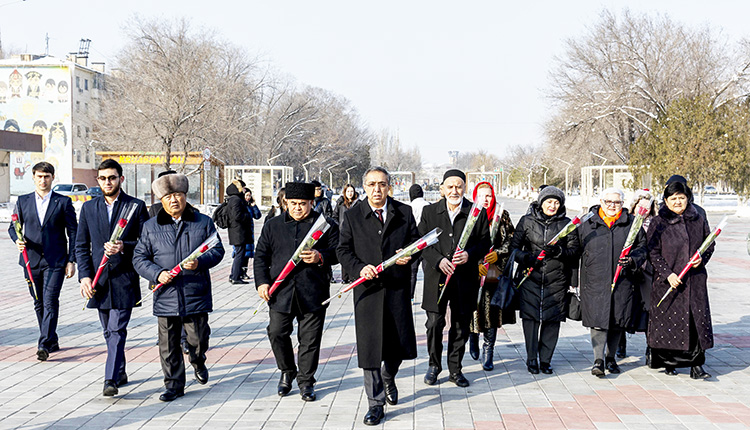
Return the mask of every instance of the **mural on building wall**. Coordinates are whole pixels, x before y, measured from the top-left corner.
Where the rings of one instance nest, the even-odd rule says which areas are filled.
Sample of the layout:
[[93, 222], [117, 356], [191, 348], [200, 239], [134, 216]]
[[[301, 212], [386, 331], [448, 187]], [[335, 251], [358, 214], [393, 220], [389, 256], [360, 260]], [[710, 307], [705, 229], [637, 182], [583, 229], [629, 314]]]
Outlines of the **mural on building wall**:
[[4, 130], [38, 134], [43, 136], [43, 153], [13, 152], [10, 158], [10, 170], [13, 174], [10, 179], [11, 194], [18, 195], [30, 192], [34, 189], [30, 167], [39, 161], [45, 160], [53, 164], [56, 170], [56, 182], [70, 182], [72, 178], [72, 146], [70, 141], [71, 119], [71, 111], [69, 86], [70, 76], [70, 68], [61, 66], [17, 67], [0, 66], [0, 123]]

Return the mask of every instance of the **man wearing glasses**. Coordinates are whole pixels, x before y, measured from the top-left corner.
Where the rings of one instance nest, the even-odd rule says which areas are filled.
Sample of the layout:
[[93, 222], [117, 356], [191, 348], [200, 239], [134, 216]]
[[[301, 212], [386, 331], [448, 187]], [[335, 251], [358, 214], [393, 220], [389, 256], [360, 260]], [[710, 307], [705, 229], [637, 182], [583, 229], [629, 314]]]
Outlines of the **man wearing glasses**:
[[[145, 203], [124, 193], [121, 189], [124, 178], [121, 165], [116, 160], [106, 159], [98, 167], [97, 181], [104, 194], [84, 203], [81, 210], [75, 248], [79, 269], [80, 293], [86, 299], [87, 307], [97, 309], [107, 348], [103, 396], [113, 396], [118, 394], [118, 388], [128, 382], [125, 366], [125, 345], [127, 330], [133, 307], [141, 298], [138, 275], [132, 265], [133, 252], [143, 225], [148, 219]], [[136, 208], [120, 239], [114, 242], [109, 241], [120, 219], [124, 217], [134, 203]], [[92, 282], [104, 255], [108, 256], [109, 260], [95, 286]]]
[[[634, 287], [638, 270], [644, 262], [647, 256], [645, 232], [641, 228], [627, 257], [619, 258], [634, 219], [623, 206], [624, 195], [623, 191], [615, 188], [607, 188], [600, 194], [600, 204], [592, 207], [593, 216], [579, 227], [577, 231], [580, 239], [580, 291], [583, 325], [590, 328], [592, 345], [594, 354], [594, 364], [590, 373], [600, 378], [605, 376], [605, 370], [613, 375], [621, 372], [615, 358], [615, 355], [623, 330], [633, 325]], [[612, 281], [618, 265], [624, 267], [613, 290]], [[571, 282], [575, 285], [577, 280], [575, 276]]]
[[384, 404], [396, 405], [398, 401], [398, 392], [395, 382], [395, 377], [403, 360], [417, 358], [416, 340], [411, 309], [410, 258], [401, 258], [391, 267], [378, 274], [375, 267], [420, 237], [410, 206], [388, 197], [391, 176], [381, 167], [372, 167], [366, 171], [363, 181], [367, 199], [345, 212], [340, 224], [338, 259], [345, 271], [359, 277], [365, 277], [368, 281], [354, 289], [355, 318], [358, 364], [363, 369], [365, 390], [370, 408], [363, 421], [367, 425], [378, 425], [384, 417]]

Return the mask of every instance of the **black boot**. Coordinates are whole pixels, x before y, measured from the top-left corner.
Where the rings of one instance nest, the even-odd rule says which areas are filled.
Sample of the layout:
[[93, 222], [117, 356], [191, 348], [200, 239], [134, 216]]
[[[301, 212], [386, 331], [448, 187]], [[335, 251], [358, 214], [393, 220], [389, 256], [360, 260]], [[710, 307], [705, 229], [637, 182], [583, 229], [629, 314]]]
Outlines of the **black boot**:
[[711, 375], [704, 370], [702, 366], [692, 366], [690, 372], [690, 377], [693, 379], [706, 379], [711, 377]]
[[494, 347], [496, 339], [497, 330], [496, 328], [492, 328], [485, 331], [484, 334], [483, 355], [482, 360], [482, 366], [485, 371], [490, 371], [494, 369], [493, 357], [494, 353]]
[[469, 352], [472, 359], [477, 360], [479, 359], [478, 333], [470, 333], [469, 338]]
[[248, 269], [249, 268], [245, 267], [241, 269], [241, 273], [242, 271], [240, 278], [242, 280], [249, 280], [250, 278], [247, 273]]

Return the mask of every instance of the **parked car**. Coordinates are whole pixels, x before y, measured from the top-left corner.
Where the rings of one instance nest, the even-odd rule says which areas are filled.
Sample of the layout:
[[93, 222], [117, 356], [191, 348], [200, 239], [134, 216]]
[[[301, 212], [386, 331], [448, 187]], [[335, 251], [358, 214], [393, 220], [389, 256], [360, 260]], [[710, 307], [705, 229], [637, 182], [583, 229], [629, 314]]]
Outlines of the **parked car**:
[[90, 196], [95, 197], [102, 196], [103, 192], [100, 187], [96, 186], [94, 187], [88, 188], [85, 193]]
[[710, 185], [706, 185], [704, 188], [704, 192], [707, 194], [717, 194], [718, 192], [718, 191], [715, 187]]
[[88, 189], [87, 185], [80, 183], [62, 183], [54, 186], [52, 190], [60, 194], [65, 195], [78, 195], [85, 194]]

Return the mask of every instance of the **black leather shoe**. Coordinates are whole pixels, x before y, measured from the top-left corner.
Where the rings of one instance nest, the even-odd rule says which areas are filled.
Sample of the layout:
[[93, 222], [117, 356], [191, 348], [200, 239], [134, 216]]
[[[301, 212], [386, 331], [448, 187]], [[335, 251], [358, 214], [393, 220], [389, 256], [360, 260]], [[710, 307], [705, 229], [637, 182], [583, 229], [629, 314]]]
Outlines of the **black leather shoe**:
[[51, 353], [56, 352], [60, 350], [59, 343], [58, 345], [57, 343], [52, 345], [47, 348], [48, 352]]
[[536, 359], [532, 359], [527, 361], [527, 369], [529, 373], [534, 374], [538, 374], [540, 370]]
[[125, 373], [121, 374], [117, 382], [116, 383], [117, 387], [120, 387], [125, 385], [128, 383], [128, 379], [127, 374], [123, 374]]
[[297, 375], [293, 372], [282, 372], [282, 374], [277, 388], [277, 392], [279, 396], [286, 396], [291, 390], [292, 386], [292, 382]]
[[118, 389], [114, 381], [112, 380], [105, 380], [104, 382], [103, 393], [104, 396], [113, 396], [118, 394]]
[[304, 401], [311, 402], [316, 400], [316, 394], [314, 390], [314, 387], [310, 385], [306, 385], [308, 386], [304, 386], [300, 387], [300, 391], [301, 399]]
[[704, 370], [702, 366], [692, 366], [690, 372], [690, 377], [693, 379], [706, 379], [711, 377], [712, 375], [708, 373]]
[[449, 382], [451, 382], [455, 384], [460, 387], [467, 387], [471, 384], [470, 383], [460, 371], [458, 372], [450, 375], [449, 378]]
[[591, 370], [591, 374], [600, 378], [604, 377], [605, 375], [605, 370], [604, 361], [601, 359], [596, 359], [593, 366]]
[[424, 380], [425, 384], [429, 385], [433, 385], [437, 383], [439, 372], [440, 374], [440, 369], [439, 369], [435, 366], [429, 366], [428, 370], [424, 378]]
[[37, 359], [40, 361], [45, 361], [47, 360], [49, 356], [49, 352], [46, 348], [42, 347], [38, 349], [37, 354]]
[[236, 280], [230, 279], [229, 282], [234, 285], [239, 284], [248, 284], [250, 283], [241, 279]]
[[371, 407], [367, 413], [364, 418], [364, 424], [371, 426], [377, 425], [384, 419], [384, 415], [383, 406], [379, 405]]
[[627, 357], [626, 348], [623, 346], [619, 346], [616, 352], [616, 357], [621, 358], [625, 358]]
[[395, 382], [391, 381], [393, 382], [384, 383], [384, 389], [386, 401], [389, 405], [396, 405], [398, 402], [398, 390], [396, 386]]
[[169, 402], [174, 400], [180, 397], [184, 396], [184, 390], [182, 389], [167, 389], [159, 398], [160, 401]]
[[472, 359], [477, 360], [479, 359], [479, 354], [480, 354], [478, 342], [478, 333], [470, 333], [469, 338], [469, 352]]
[[621, 373], [621, 370], [618, 365], [614, 359], [607, 359], [606, 366], [607, 371], [608, 371], [613, 374], [617, 374]]
[[550, 364], [542, 362], [541, 364], [540, 362], [540, 371], [544, 374], [552, 374], [553, 372], [553, 370]]
[[209, 378], [209, 375], [208, 370], [204, 364], [195, 367], [195, 377], [198, 382], [203, 385], [207, 383]]
[[665, 374], [672, 376], [677, 375], [678, 373], [674, 367], [665, 367]]

